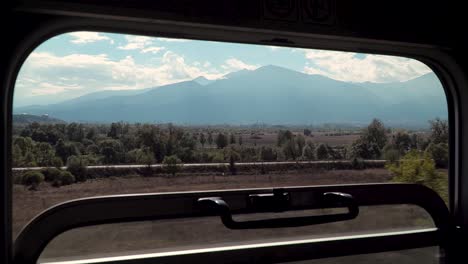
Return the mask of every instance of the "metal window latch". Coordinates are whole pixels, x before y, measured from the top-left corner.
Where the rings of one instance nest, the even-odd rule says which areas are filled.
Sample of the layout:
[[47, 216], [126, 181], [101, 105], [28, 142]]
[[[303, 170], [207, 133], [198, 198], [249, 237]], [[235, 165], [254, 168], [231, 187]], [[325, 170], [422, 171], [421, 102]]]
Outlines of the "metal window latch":
[[[266, 219], [250, 221], [235, 221], [232, 216], [231, 210], [228, 204], [220, 197], [208, 197], [198, 199], [198, 203], [206, 212], [220, 216], [222, 222], [228, 229], [247, 229], [274, 228], [295, 227], [333, 222], [342, 221], [353, 219], [359, 214], [359, 208], [353, 196], [349, 194], [340, 192], [326, 192], [322, 194], [321, 208], [326, 208], [347, 207], [349, 212], [343, 213], [283, 218]], [[248, 205], [253, 212], [282, 212], [287, 211], [290, 206], [291, 201], [290, 194], [279, 189], [270, 194], [261, 194], [249, 195]]]

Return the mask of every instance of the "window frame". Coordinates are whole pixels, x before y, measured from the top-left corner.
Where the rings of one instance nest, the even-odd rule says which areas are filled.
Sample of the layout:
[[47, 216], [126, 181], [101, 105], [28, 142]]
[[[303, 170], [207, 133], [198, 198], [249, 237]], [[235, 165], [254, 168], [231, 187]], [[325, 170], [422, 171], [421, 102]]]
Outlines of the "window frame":
[[[283, 193], [288, 193], [290, 203], [287, 210], [323, 209], [322, 194], [329, 192], [349, 193], [358, 206], [393, 205], [406, 204], [419, 206], [429, 214], [434, 222], [435, 228], [418, 229], [403, 231], [345, 236], [331, 236], [327, 238], [298, 241], [265, 243], [240, 246], [233, 246], [161, 253], [82, 260], [76, 261], [82, 263], [144, 263], [153, 261], [164, 263], [192, 263], [203, 258], [203, 263], [273, 263], [370, 253], [434, 246], [439, 246], [445, 257], [453, 225], [445, 203], [436, 192], [422, 185], [415, 184], [386, 183], [382, 184], [357, 184], [276, 188]], [[47, 244], [61, 233], [75, 228], [103, 224], [142, 221], [153, 221], [218, 215], [209, 210], [205, 210], [198, 202], [200, 198], [211, 197], [220, 197], [228, 203], [234, 205], [229, 209], [235, 214], [246, 214], [259, 212], [248, 201], [249, 196], [274, 193], [276, 189], [266, 188], [253, 189], [187, 192], [121, 195], [115, 195], [73, 200], [52, 207], [34, 218], [20, 233], [15, 242], [14, 255], [14, 263], [31, 264], [36, 263]]]
[[[3, 175], [11, 175], [11, 146], [13, 89], [19, 69], [32, 50], [46, 40], [57, 35], [74, 31], [98, 31], [164, 37], [172, 37], [215, 41], [270, 45], [368, 53], [375, 54], [401, 56], [416, 59], [428, 65], [436, 74], [445, 89], [448, 109], [449, 131], [449, 207], [456, 226], [463, 231], [468, 229], [468, 208], [468, 189], [468, 181], [463, 180], [462, 175], [468, 174], [468, 139], [463, 139], [462, 132], [468, 129], [468, 92], [462, 88], [468, 86], [467, 76], [462, 67], [463, 63], [457, 62], [455, 53], [445, 47], [390, 41], [382, 41], [349, 36], [331, 36], [285, 30], [244, 28], [222, 25], [212, 25], [189, 22], [173, 23], [169, 20], [149, 19], [139, 15], [106, 14], [99, 9], [95, 12], [88, 10], [82, 11], [78, 8], [71, 8], [65, 4], [44, 8], [27, 2], [9, 15], [26, 18], [33, 23], [18, 28], [7, 44], [4, 52], [7, 60], [1, 71], [2, 88], [0, 97], [2, 101], [1, 126], [1, 139], [4, 146], [1, 153], [1, 166]], [[3, 177], [0, 182], [1, 194], [1, 224], [4, 236], [0, 245], [3, 249], [2, 255], [5, 263], [11, 262], [12, 252], [11, 219], [12, 194], [11, 177]]]

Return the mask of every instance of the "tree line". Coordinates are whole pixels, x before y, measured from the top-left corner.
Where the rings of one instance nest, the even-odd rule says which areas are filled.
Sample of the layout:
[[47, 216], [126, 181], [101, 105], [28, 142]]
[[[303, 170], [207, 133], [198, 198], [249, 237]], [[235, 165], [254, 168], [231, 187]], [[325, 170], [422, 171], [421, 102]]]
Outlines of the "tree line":
[[79, 158], [85, 160], [88, 165], [115, 164], [138, 164], [161, 163], [165, 157], [174, 155], [184, 163], [199, 162], [203, 163], [228, 161], [230, 156], [236, 156], [236, 161], [274, 161], [297, 160], [337, 160], [358, 158], [396, 160], [412, 149], [429, 152], [439, 167], [446, 167], [448, 160], [448, 124], [446, 120], [435, 119], [430, 121], [430, 135], [414, 132], [410, 133], [403, 130], [390, 130], [379, 119], [374, 119], [360, 134], [359, 138], [351, 144], [332, 147], [323, 143], [313, 143], [311, 139], [311, 131], [307, 129], [302, 133], [294, 133], [289, 130], [278, 130], [276, 145], [259, 146], [243, 144], [243, 134], [237, 135], [233, 132], [219, 131], [196, 131], [172, 125], [113, 123], [109, 125], [99, 125], [74, 123], [66, 124], [46, 124], [32, 123], [25, 126], [15, 128], [12, 147], [14, 167], [50, 166], [57, 167], [67, 165], [70, 158]]
[[436, 119], [430, 121], [430, 133], [411, 132], [387, 128], [381, 120], [375, 119], [362, 130], [358, 139], [348, 145], [332, 146], [322, 143], [312, 142], [313, 132], [307, 129], [300, 133], [285, 129], [278, 130], [276, 144], [258, 146], [254, 144], [244, 144], [244, 134], [227, 130], [193, 129], [175, 126], [171, 124], [160, 125], [156, 124], [131, 124], [120, 122], [109, 124], [83, 124], [79, 123], [59, 124], [40, 124], [35, 122], [22, 126], [14, 126], [14, 134], [12, 148], [14, 167], [31, 167], [35, 166], [52, 167], [68, 166], [74, 179], [69, 176], [63, 176], [63, 182], [78, 181], [85, 179], [84, 173], [72, 168], [82, 168], [89, 165], [130, 164], [152, 164], [156, 163], [175, 164], [172, 171], [177, 169], [177, 163], [243, 162], [258, 161], [334, 160], [386, 159], [393, 162], [399, 160], [412, 150], [427, 153], [438, 167], [446, 167], [448, 163], [448, 124], [446, 120]]

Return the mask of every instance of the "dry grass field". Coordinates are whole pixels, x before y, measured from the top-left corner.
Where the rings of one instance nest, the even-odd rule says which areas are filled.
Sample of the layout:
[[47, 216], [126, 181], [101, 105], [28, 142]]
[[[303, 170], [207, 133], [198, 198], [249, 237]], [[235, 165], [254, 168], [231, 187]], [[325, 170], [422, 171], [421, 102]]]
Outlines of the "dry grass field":
[[[306, 141], [310, 141], [316, 144], [327, 144], [331, 146], [347, 145], [352, 144], [355, 140], [359, 138], [359, 134], [341, 135], [333, 135], [332, 133], [318, 132], [313, 132], [311, 136], [305, 136]], [[250, 145], [265, 146], [272, 146], [276, 145], [278, 133], [268, 132], [264, 132], [253, 135], [249, 134], [242, 134], [243, 143]], [[298, 135], [303, 133], [293, 133]]]
[[111, 177], [103, 179], [97, 179], [58, 188], [52, 187], [45, 182], [40, 186], [38, 191], [30, 191], [22, 185], [15, 185], [13, 193], [13, 207], [14, 233], [17, 234], [22, 227], [37, 214], [53, 205], [73, 199], [103, 195], [139, 193], [163, 192], [230, 189], [266, 187], [277, 187], [292, 186], [338, 184], [381, 182], [388, 182], [391, 178], [390, 173], [384, 169], [368, 169], [364, 170], [305, 170], [298, 172], [273, 173], [262, 175], [201, 175], [177, 176], [173, 178], [163, 177], [142, 177], [138, 176], [118, 177]]

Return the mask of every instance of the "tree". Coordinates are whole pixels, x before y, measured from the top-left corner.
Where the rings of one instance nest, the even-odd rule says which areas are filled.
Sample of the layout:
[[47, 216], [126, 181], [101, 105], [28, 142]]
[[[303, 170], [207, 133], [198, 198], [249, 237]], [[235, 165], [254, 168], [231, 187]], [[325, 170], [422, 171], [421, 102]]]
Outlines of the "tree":
[[200, 136], [199, 140], [202, 146], [203, 148], [204, 146], [204, 145], [206, 142], [206, 138], [204, 133], [201, 133]]
[[246, 147], [248, 146], [240, 148], [240, 159], [243, 161], [256, 161], [260, 158], [261, 160], [261, 157], [259, 153], [257, 153], [257, 149], [253, 147]]
[[378, 119], [374, 119], [369, 125], [363, 132], [359, 138], [352, 144], [351, 148], [352, 156], [357, 158], [370, 159], [379, 159], [382, 155], [382, 150], [387, 142], [386, 130], [382, 122]]
[[45, 142], [41, 142], [36, 144], [34, 148], [34, 152], [36, 159], [36, 163], [40, 166], [52, 166], [55, 156], [55, 152], [51, 145]]
[[56, 155], [60, 157], [61, 158], [63, 163], [65, 163], [68, 159], [70, 156], [79, 155], [80, 153], [76, 145], [69, 142], [64, 143], [63, 139], [59, 139], [57, 142], [56, 146], [55, 144], [55, 149]]
[[412, 143], [411, 137], [410, 137], [408, 133], [402, 131], [398, 131], [394, 136], [393, 139], [393, 143], [398, 151], [399, 149], [400, 154], [404, 155], [406, 153], [411, 149]]
[[219, 133], [216, 138], [216, 144], [218, 149], [222, 149], [226, 147], [228, 143], [228, 140], [226, 135], [221, 133]]
[[449, 156], [448, 158], [449, 153], [449, 151], [448, 153], [449, 148], [447, 143], [442, 143], [434, 144], [436, 143], [432, 143], [427, 147], [426, 152], [434, 161], [437, 167], [444, 168], [448, 167]]
[[24, 166], [24, 161], [21, 149], [18, 145], [13, 145], [12, 148], [12, 152], [13, 166], [16, 167]]
[[76, 180], [76, 181], [83, 182], [87, 180], [88, 176], [87, 171], [87, 167], [88, 163], [86, 159], [85, 159], [81, 156], [70, 156], [68, 160], [67, 161], [67, 170], [75, 176]]
[[230, 144], [235, 144], [236, 142], [235, 136], [232, 132], [230, 135], [230, 141], [229, 139]]
[[293, 136], [292, 132], [288, 130], [279, 130], [277, 136], [277, 146], [279, 147], [285, 143], [286, 142], [292, 140]]
[[283, 152], [285, 156], [286, 159], [291, 160], [297, 160], [295, 159], [301, 155], [300, 151], [294, 139], [291, 139], [287, 141], [283, 145]]
[[208, 135], [208, 140], [207, 138], [209, 145], [212, 145], [213, 143], [213, 137], [212, 132], [209, 132]]
[[122, 130], [122, 124], [120, 123], [112, 123], [110, 127], [110, 129], [108, 133], [108, 137], [115, 139], [119, 138], [120, 135]]
[[302, 159], [307, 160], [315, 160], [315, 146], [314, 148], [313, 144], [307, 144], [303, 147], [302, 152]]
[[328, 149], [326, 145], [324, 144], [319, 144], [316, 151], [316, 156], [318, 160], [325, 160], [329, 158], [328, 151]]
[[24, 165], [28, 167], [33, 167], [37, 166], [37, 163], [36, 163], [34, 154], [31, 152], [27, 152], [24, 157]]
[[123, 156], [123, 150], [121, 142], [119, 140], [111, 139], [107, 139], [100, 142], [99, 143], [100, 154], [102, 154], [104, 158], [103, 161], [107, 164], [111, 164], [120, 163], [121, 160]]
[[48, 142], [48, 138], [46, 132], [45, 132], [40, 128], [37, 129], [33, 131], [31, 136], [32, 140], [36, 141], [37, 142]]
[[358, 138], [355, 142], [352, 143], [351, 148], [351, 155], [353, 158], [370, 159], [374, 159], [381, 156], [381, 151], [378, 146], [377, 144], [369, 142], [366, 140], [362, 138]]
[[140, 149], [139, 148], [136, 154], [136, 162], [139, 164], [144, 164], [148, 166], [148, 167], [152, 167], [151, 166], [155, 161], [153, 153], [148, 147], [144, 147]]
[[383, 155], [384, 159], [391, 163], [397, 162], [400, 158], [400, 150], [392, 144], [388, 144], [384, 147], [383, 151]]
[[310, 136], [311, 134], [311, 130], [309, 129], [304, 129], [303, 134], [306, 136]]
[[302, 135], [298, 135], [295, 137], [295, 141], [297, 145], [297, 149], [301, 152], [305, 145], [305, 139]]
[[260, 150], [260, 157], [262, 161], [275, 161], [277, 158], [277, 154], [275, 150], [271, 147], [267, 146], [262, 146]]
[[447, 143], [448, 145], [448, 121], [446, 120], [442, 120], [438, 118], [429, 121], [431, 128], [431, 132], [430, 139], [432, 143], [436, 144], [443, 143]]
[[376, 144], [379, 149], [383, 148], [387, 142], [386, 130], [384, 124], [378, 119], [373, 119], [372, 121], [364, 132], [363, 134], [363, 138], [368, 142], [372, 144]]
[[25, 156], [27, 152], [32, 152], [34, 145], [34, 144], [33, 140], [29, 137], [23, 137], [19, 136], [21, 137], [15, 137], [13, 140], [13, 145], [18, 146], [18, 147], [21, 151], [22, 156]]
[[239, 135], [238, 138], [238, 144], [241, 146], [243, 143], [243, 139], [242, 135]]
[[236, 163], [240, 158], [239, 154], [237, 153], [233, 147], [231, 147], [228, 152], [229, 166], [229, 170], [232, 176], [237, 174], [237, 169], [235, 165], [235, 161]]
[[86, 138], [90, 140], [94, 141], [96, 136], [96, 132], [95, 128], [91, 127], [86, 134]]
[[163, 167], [165, 171], [175, 176], [177, 172], [179, 172], [181, 168], [181, 160], [175, 155], [169, 155], [171, 156], [166, 156], [163, 161]]

